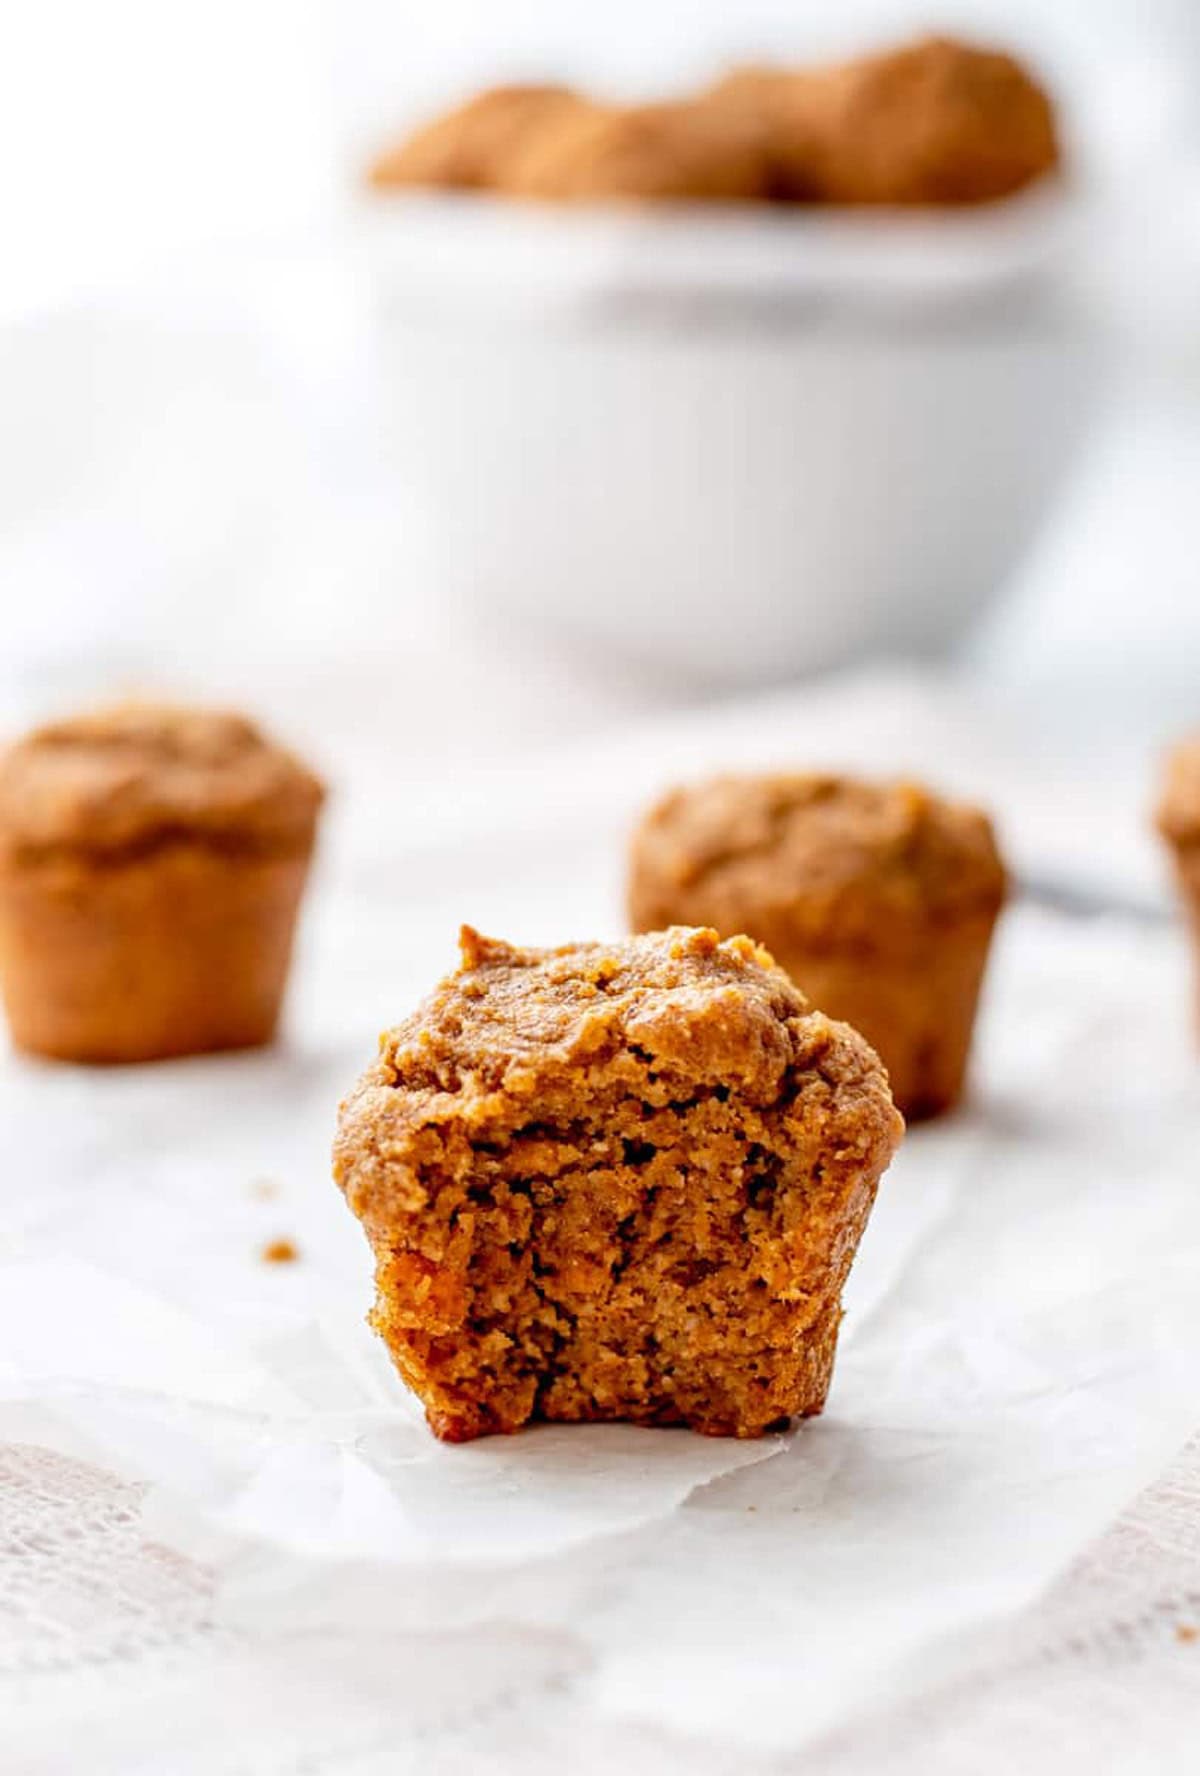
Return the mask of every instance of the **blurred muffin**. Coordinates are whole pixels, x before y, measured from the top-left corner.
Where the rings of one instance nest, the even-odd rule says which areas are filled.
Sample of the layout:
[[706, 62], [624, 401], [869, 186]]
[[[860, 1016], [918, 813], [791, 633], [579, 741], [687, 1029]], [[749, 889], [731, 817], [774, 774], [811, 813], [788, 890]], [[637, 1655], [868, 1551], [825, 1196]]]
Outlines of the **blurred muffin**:
[[1011, 195], [1058, 167], [1060, 156], [1053, 105], [1046, 93], [1013, 56], [933, 36], [909, 46], [852, 61], [807, 84], [796, 110], [812, 107], [811, 129], [818, 142], [815, 171], [816, 197], [827, 204], [950, 205], [985, 202]]
[[943, 801], [913, 783], [874, 784], [830, 775], [723, 777], [671, 793], [650, 810], [633, 836], [628, 908], [633, 929], [644, 931], [681, 923], [711, 925], [724, 935], [744, 931], [765, 945], [808, 997], [827, 1014], [855, 1026], [881, 1056], [897, 1103], [908, 1120], [935, 1115], [956, 1103], [962, 1090], [977, 1004], [995, 922], [1006, 893], [1006, 878], [989, 821], [980, 810]]
[[697, 99], [628, 107], [579, 106], [548, 121], [508, 160], [499, 186], [511, 195], [552, 201], [671, 200], [746, 201], [767, 196], [766, 142], [761, 128], [730, 108]]
[[1193, 936], [1197, 969], [1197, 1009], [1200, 1016], [1200, 738], [1199, 734], [1178, 745], [1170, 756], [1157, 812], [1157, 824], [1171, 851], [1180, 894]]
[[816, 202], [822, 197], [822, 91], [826, 77], [816, 70], [749, 66], [732, 70], [710, 91], [710, 102], [741, 120], [744, 128], [757, 130], [766, 160], [768, 197], [787, 202]]
[[827, 68], [749, 67], [735, 70], [700, 97], [631, 106], [600, 105], [557, 85], [506, 85], [488, 90], [427, 124], [378, 158], [368, 176], [377, 188], [412, 186], [487, 188], [550, 201], [665, 200], [783, 201], [855, 205], [950, 205], [982, 202], [1012, 194], [1059, 165], [1054, 109], [1046, 93], [1014, 57], [942, 37], [931, 38]]
[[554, 120], [585, 103], [564, 87], [550, 84], [503, 85], [483, 92], [463, 104], [429, 122], [379, 156], [369, 170], [369, 183], [380, 189], [399, 187], [488, 188], [500, 182], [508, 159], [525, 144], [529, 136]]
[[306, 767], [239, 715], [153, 704], [127, 704], [42, 727], [9, 749], [0, 761], [0, 981], [16, 1045], [43, 1055], [88, 1062], [126, 1062], [265, 1043], [275, 1032], [323, 789]]

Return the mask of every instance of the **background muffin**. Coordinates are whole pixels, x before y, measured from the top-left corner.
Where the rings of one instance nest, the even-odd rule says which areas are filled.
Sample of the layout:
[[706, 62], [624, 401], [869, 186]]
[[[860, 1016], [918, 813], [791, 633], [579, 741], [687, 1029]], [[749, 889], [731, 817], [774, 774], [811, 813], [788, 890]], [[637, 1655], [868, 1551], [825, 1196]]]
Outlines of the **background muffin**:
[[933, 36], [909, 46], [857, 59], [805, 81], [789, 108], [777, 102], [775, 112], [782, 132], [797, 113], [807, 113], [805, 145], [813, 152], [813, 188], [818, 201], [837, 204], [946, 205], [983, 202], [1009, 196], [1056, 168], [1060, 157], [1053, 106], [1046, 92], [1013, 56]]
[[767, 196], [767, 168], [764, 135], [757, 123], [733, 110], [701, 99], [624, 107], [591, 106], [564, 113], [529, 139], [509, 161], [498, 184], [511, 195], [560, 201], [649, 200], [752, 200]]
[[1158, 825], [1171, 850], [1177, 882], [1194, 941], [1197, 970], [1197, 1014], [1200, 1019], [1200, 734], [1178, 745], [1170, 756], [1157, 814]]
[[767, 162], [766, 195], [778, 201], [803, 203], [821, 201], [826, 185], [823, 150], [828, 108], [823, 103], [826, 76], [817, 69], [756, 66], [736, 68], [718, 82], [709, 95], [710, 102], [758, 133]]
[[680, 922], [711, 924], [724, 934], [744, 930], [764, 944], [816, 1005], [860, 1030], [885, 1062], [896, 1101], [908, 1119], [937, 1114], [960, 1097], [991, 934], [1005, 894], [1005, 874], [987, 816], [978, 810], [942, 801], [913, 784], [872, 784], [835, 776], [783, 775], [722, 778], [671, 793], [647, 813], [632, 841], [628, 907], [633, 928], [645, 931]]
[[735, 69], [706, 93], [626, 106], [593, 101], [558, 85], [509, 85], [489, 89], [424, 125], [378, 158], [369, 172], [373, 185], [483, 188], [559, 201], [670, 200], [779, 201], [855, 205], [950, 205], [988, 201], [1012, 194], [1058, 166], [1060, 155], [1054, 111], [1047, 93], [1016, 58], [949, 38], [933, 37], [831, 66], [751, 66]]
[[380, 155], [369, 169], [369, 181], [378, 188], [418, 186], [454, 188], [488, 188], [503, 182], [507, 162], [531, 136], [584, 103], [564, 87], [550, 84], [504, 85], [481, 93], [447, 113], [438, 116]]
[[462, 967], [416, 1013], [381, 1039], [380, 1055], [341, 1108], [334, 1175], [371, 1240], [377, 1262], [375, 1323], [438, 1436], [457, 1442], [540, 1419], [685, 1424], [709, 1434], [755, 1436], [793, 1414], [819, 1413], [830, 1381], [844, 1282], [883, 1171], [903, 1131], [877, 1059], [858, 1034], [813, 1011], [772, 959], [744, 938], [721, 944], [713, 931], [673, 931], [616, 943], [521, 951], [464, 930]]
[[14, 1041], [32, 1052], [82, 1061], [132, 1061], [264, 1043], [275, 1031], [323, 790], [303, 765], [239, 715], [150, 704], [127, 704], [42, 727], [9, 749], [0, 762], [0, 977]]

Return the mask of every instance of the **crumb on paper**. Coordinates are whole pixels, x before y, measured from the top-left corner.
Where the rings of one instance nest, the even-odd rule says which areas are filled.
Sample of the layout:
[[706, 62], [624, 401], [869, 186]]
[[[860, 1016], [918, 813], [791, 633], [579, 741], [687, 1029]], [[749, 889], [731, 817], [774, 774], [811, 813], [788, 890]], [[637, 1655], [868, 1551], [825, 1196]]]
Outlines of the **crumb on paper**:
[[283, 1264], [295, 1262], [299, 1257], [298, 1247], [290, 1238], [280, 1237], [268, 1242], [263, 1248], [261, 1254], [262, 1261], [269, 1264]]
[[272, 1200], [280, 1194], [281, 1187], [277, 1180], [267, 1177], [256, 1177], [250, 1181], [249, 1190], [251, 1195], [258, 1200]]
[[1176, 1627], [1176, 1637], [1179, 1642], [1186, 1644], [1195, 1643], [1200, 1637], [1200, 1627], [1189, 1623], [1179, 1623]]

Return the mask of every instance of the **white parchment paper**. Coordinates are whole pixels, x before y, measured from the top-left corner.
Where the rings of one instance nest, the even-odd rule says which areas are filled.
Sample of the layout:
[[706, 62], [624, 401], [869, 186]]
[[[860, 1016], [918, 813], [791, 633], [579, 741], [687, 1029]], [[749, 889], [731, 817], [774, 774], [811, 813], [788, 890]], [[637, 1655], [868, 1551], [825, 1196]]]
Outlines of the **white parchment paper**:
[[[516, 842], [451, 835], [367, 872], [333, 863], [314, 925], [290, 1045], [270, 1055], [99, 1074], [9, 1061], [0, 1077], [10, 1205], [0, 1249], [0, 1439], [56, 1447], [147, 1485], [146, 1524], [163, 1544], [202, 1560], [214, 1574], [214, 1611], [226, 1624], [454, 1635], [462, 1685], [487, 1685], [496, 1647], [515, 1635], [551, 1637], [577, 1695], [597, 1714], [760, 1752], [779, 1751], [950, 1670], [971, 1633], [1032, 1598], [1167, 1460], [1195, 1425], [1195, 1352], [1200, 1344], [1200, 1084], [1185, 1023], [1185, 953], [1177, 931], [1014, 911], [999, 943], [972, 1106], [943, 1125], [913, 1132], [887, 1178], [851, 1284], [838, 1373], [826, 1417], [784, 1436], [748, 1445], [624, 1427], [552, 1428], [453, 1449], [437, 1445], [361, 1322], [371, 1296], [367, 1249], [327, 1176], [335, 1101], [370, 1055], [379, 998], [399, 1012], [453, 959], [447, 917], [473, 881], [482, 925], [525, 938], [545, 910], [547, 938], [617, 927], [610, 885], [621, 822], [599, 797], [590, 829], [579, 804], [553, 892], [546, 863], [563, 831], [548, 797], [544, 833], [526, 807]], [[295, 1265], [264, 1265], [263, 1244], [284, 1234], [299, 1246]]]

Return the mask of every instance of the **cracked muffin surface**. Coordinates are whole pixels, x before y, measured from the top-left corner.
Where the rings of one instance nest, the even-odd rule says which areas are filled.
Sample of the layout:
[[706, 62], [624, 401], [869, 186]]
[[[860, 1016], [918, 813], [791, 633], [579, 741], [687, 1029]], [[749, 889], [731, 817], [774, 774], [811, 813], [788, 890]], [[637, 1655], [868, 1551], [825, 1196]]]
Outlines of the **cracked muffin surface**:
[[262, 851], [307, 850], [324, 794], [322, 783], [294, 754], [271, 741], [254, 722], [237, 712], [131, 700], [42, 725], [0, 755], [0, 852], [27, 859], [66, 851], [106, 859], [185, 838]]
[[842, 1288], [882, 1174], [903, 1131], [879, 1061], [859, 1035], [812, 1010], [784, 973], [752, 942], [689, 929], [547, 951], [518, 949], [463, 930], [462, 964], [409, 1019], [382, 1037], [379, 1056], [341, 1107], [334, 1175], [375, 1249], [377, 1292], [372, 1320], [439, 1437], [458, 1441], [540, 1420], [626, 1420], [738, 1436], [756, 1436], [794, 1415], [820, 1412], [831, 1380]]

